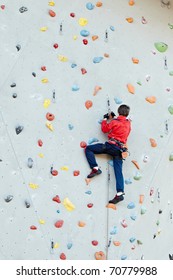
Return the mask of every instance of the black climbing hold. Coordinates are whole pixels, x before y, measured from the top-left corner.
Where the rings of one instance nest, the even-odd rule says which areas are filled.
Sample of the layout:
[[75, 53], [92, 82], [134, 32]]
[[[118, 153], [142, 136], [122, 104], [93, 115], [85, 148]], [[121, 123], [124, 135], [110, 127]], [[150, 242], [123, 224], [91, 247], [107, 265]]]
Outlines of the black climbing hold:
[[173, 260], [173, 253], [172, 256], [170, 253], [169, 255], [169, 259], [172, 260]]
[[34, 72], [32, 72], [32, 74], [35, 78], [36, 77], [36, 73]]
[[16, 87], [16, 83], [13, 83], [9, 86], [13, 87]]
[[22, 130], [25, 128], [22, 126], [18, 126], [15, 128], [16, 132], [17, 135], [22, 132]]
[[5, 199], [6, 202], [10, 202], [13, 198], [13, 196], [12, 195], [8, 195]]
[[30, 208], [30, 203], [26, 200], [25, 199], [25, 204], [26, 208]]
[[15, 93], [13, 93], [12, 97], [15, 98], [17, 98], [17, 94]]
[[19, 10], [21, 12], [19, 13], [23, 13], [27, 11], [28, 11], [27, 7], [22, 6]]
[[163, 213], [162, 212], [162, 210], [159, 210], [159, 214]]
[[16, 48], [18, 52], [21, 48], [21, 45], [17, 44], [16, 47]]
[[32, 158], [28, 158], [27, 166], [30, 168], [34, 167], [33, 166], [33, 159]]

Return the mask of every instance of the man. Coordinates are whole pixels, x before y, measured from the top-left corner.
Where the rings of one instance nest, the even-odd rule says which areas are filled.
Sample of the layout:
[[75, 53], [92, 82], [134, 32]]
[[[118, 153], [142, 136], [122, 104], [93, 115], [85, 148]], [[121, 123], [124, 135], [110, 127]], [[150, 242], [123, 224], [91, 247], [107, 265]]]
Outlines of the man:
[[124, 180], [122, 171], [123, 163], [123, 153], [128, 149], [124, 147], [126, 143], [131, 130], [131, 122], [127, 118], [130, 111], [130, 107], [124, 104], [119, 106], [118, 111], [119, 116], [115, 119], [115, 115], [112, 111], [110, 114], [105, 114], [102, 121], [101, 125], [101, 129], [103, 133], [108, 133], [108, 140], [104, 144], [100, 143], [92, 145], [88, 145], [85, 150], [86, 157], [90, 167], [92, 169], [90, 174], [86, 178], [92, 178], [97, 175], [101, 174], [103, 172], [99, 169], [95, 158], [95, 154], [110, 154], [113, 158], [113, 164], [116, 182], [116, 193], [115, 197], [108, 202], [115, 204], [123, 200], [124, 200]]

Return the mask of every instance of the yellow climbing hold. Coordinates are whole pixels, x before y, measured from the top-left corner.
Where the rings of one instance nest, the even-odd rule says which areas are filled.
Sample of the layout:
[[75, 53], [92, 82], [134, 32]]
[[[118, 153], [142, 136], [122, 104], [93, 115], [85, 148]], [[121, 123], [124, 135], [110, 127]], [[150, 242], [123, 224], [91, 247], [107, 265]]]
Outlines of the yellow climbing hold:
[[67, 62], [68, 60], [68, 58], [62, 55], [58, 55], [58, 59], [63, 62]]
[[60, 170], [68, 171], [69, 169], [69, 167], [68, 166], [64, 166], [60, 168], [62, 169]]
[[80, 18], [78, 22], [80, 24], [78, 25], [84, 26], [88, 24], [88, 20], [85, 18]]
[[36, 189], [40, 186], [38, 184], [30, 183], [29, 182], [29, 187], [33, 189]]
[[40, 81], [42, 81], [42, 83], [48, 83], [48, 79], [46, 78], [44, 78]]
[[48, 27], [42, 27], [41, 26], [40, 31], [44, 32], [47, 31]]
[[40, 158], [44, 158], [44, 154], [43, 153], [39, 153], [38, 155]]
[[145, 100], [151, 104], [157, 103], [156, 102], [156, 97], [154, 96], [149, 96], [151, 97], [146, 97]]
[[66, 198], [63, 200], [63, 204], [65, 208], [69, 211], [73, 211], [75, 208], [74, 204], [68, 199], [70, 198]]
[[55, 249], [60, 247], [60, 243], [58, 243], [56, 242], [53, 247]]
[[39, 222], [41, 224], [45, 224], [45, 220], [40, 219]]
[[51, 6], [55, 6], [55, 2], [53, 1], [49, 1], [49, 4], [47, 5]]
[[77, 38], [77, 35], [74, 35], [73, 38], [73, 40], [77, 40], [78, 36]]
[[48, 108], [51, 103], [51, 100], [49, 99], [45, 99], [43, 104], [44, 108]]
[[54, 129], [52, 123], [51, 123], [47, 121], [46, 123], [46, 127], [51, 131], [55, 130]]
[[135, 89], [133, 85], [131, 84], [127, 84], [127, 88], [130, 93], [133, 94], [135, 93]]

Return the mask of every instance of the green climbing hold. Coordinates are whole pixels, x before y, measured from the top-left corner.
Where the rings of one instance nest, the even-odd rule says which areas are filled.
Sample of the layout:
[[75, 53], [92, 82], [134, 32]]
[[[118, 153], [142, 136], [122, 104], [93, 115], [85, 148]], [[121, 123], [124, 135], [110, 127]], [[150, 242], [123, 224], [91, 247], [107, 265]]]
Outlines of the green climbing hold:
[[172, 152], [169, 157], [169, 160], [172, 161], [173, 161], [173, 152]]
[[133, 178], [135, 179], [133, 180], [140, 180], [142, 178], [142, 174], [141, 176], [140, 172], [136, 172], [136, 173]]
[[168, 45], [162, 42], [158, 42], [154, 43], [156, 49], [160, 52], [164, 52], [168, 49]]
[[170, 71], [169, 74], [171, 76], [173, 76], [173, 71]]
[[173, 105], [169, 105], [168, 110], [171, 115], [173, 115]]

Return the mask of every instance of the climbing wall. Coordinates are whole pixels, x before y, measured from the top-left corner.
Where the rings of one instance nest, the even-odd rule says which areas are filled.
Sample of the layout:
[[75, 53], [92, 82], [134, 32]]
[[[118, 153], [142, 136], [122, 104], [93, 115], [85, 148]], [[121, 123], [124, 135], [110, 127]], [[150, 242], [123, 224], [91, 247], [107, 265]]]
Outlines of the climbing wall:
[[[70, 1], [26, 0], [4, 0], [0, 5], [0, 182], [0, 259], [42, 259], [93, 260], [97, 258], [104, 258], [113, 260], [168, 259], [173, 252], [172, 238], [173, 226], [173, 194], [172, 190], [173, 182], [172, 170], [173, 166], [173, 60], [173, 1], [146, 0], [127, 1], [110, 0], [88, 2], [83, 0]], [[104, 155], [99, 155], [97, 159], [103, 174], [91, 180], [85, 179], [90, 171], [84, 152], [86, 145], [107, 141], [100, 129], [100, 123], [107, 110], [107, 101], [109, 97], [111, 110], [117, 113], [117, 109], [120, 104], [127, 104], [131, 107], [130, 118], [132, 122], [132, 130], [128, 142], [130, 154], [123, 163], [125, 186], [125, 200], [112, 208], [107, 202], [115, 196], [115, 181], [112, 164], [112, 159]]]

